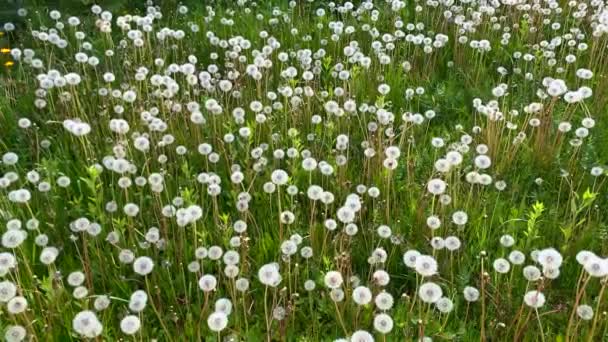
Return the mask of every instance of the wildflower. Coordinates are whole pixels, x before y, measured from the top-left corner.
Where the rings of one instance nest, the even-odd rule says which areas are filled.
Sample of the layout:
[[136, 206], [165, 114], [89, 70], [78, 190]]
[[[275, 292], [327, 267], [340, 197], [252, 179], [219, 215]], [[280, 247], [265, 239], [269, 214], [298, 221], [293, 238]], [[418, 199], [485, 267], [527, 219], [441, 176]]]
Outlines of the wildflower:
[[417, 258], [421, 255], [419, 251], [414, 250], [410, 250], [406, 252], [405, 252], [403, 256], [403, 260], [407, 267], [414, 268], [416, 267], [416, 262]]
[[390, 276], [386, 271], [382, 270], [377, 270], [372, 274], [372, 278], [375, 283], [380, 286], [387, 286], [390, 280]]
[[217, 285], [217, 279], [212, 275], [209, 274], [201, 276], [201, 277], [198, 282], [199, 286], [199, 288], [205, 292], [209, 292], [215, 290], [215, 289]]
[[82, 299], [88, 295], [88, 290], [86, 287], [82, 286], [79, 286], [74, 289], [72, 294], [75, 299]]
[[94, 312], [85, 310], [78, 313], [74, 318], [72, 324], [73, 328], [76, 332], [84, 337], [89, 338], [94, 338], [98, 336], [102, 333], [103, 328], [96, 315]]
[[433, 249], [436, 250], [440, 250], [444, 248], [445, 246], [445, 240], [442, 238], [437, 236], [432, 238], [430, 243]]
[[457, 151], [449, 151], [446, 155], [446, 156], [445, 160], [452, 166], [456, 166], [461, 164], [463, 159], [462, 154]]
[[69, 274], [67, 280], [69, 285], [75, 287], [79, 286], [84, 282], [85, 278], [85, 276], [83, 272], [79, 271], [76, 271]]
[[211, 246], [208, 250], [208, 255], [209, 259], [214, 260], [218, 260], [222, 257], [223, 253], [223, 251], [221, 247], [217, 246]]
[[509, 234], [501, 236], [500, 241], [500, 242], [503, 247], [508, 247], [506, 248], [513, 246], [515, 242], [514, 238], [510, 235]]
[[19, 325], [10, 325], [6, 329], [4, 337], [7, 342], [18, 342], [22, 341], [26, 338], [27, 334], [26, 330], [23, 326]]
[[463, 290], [463, 294], [466, 301], [469, 302], [474, 302], [478, 300], [480, 295], [479, 290], [478, 290], [475, 288], [470, 286], [466, 286]]
[[499, 258], [494, 261], [493, 266], [496, 272], [501, 273], [507, 273], [510, 269], [510, 265], [508, 261], [506, 259], [502, 258]]
[[454, 236], [449, 236], [444, 239], [445, 246], [448, 250], [453, 252], [454, 251], [458, 250], [461, 246], [461, 240]]
[[18, 203], [27, 203], [31, 198], [31, 193], [26, 189], [21, 189], [17, 190], [9, 191], [8, 198], [11, 202]]
[[94, 307], [96, 311], [100, 311], [104, 310], [109, 306], [110, 302], [110, 301], [109, 297], [105, 295], [101, 295], [101, 296], [96, 297], [94, 303]]
[[500, 180], [500, 181], [495, 182], [495, 186], [498, 191], [502, 191], [506, 189], [507, 185], [508, 184], [504, 181]]
[[381, 292], [375, 297], [374, 302], [379, 310], [386, 311], [391, 309], [394, 303], [394, 301], [393, 297], [390, 293], [386, 292]]
[[453, 213], [452, 218], [453, 222], [457, 225], [462, 226], [466, 224], [468, 220], [468, 215], [463, 211], [457, 211]]
[[442, 297], [443, 293], [440, 287], [436, 284], [432, 282], [427, 282], [420, 285], [418, 292], [421, 300], [426, 303], [434, 303], [438, 301]]
[[536, 267], [531, 265], [524, 267], [523, 272], [524, 277], [529, 281], [535, 281], [541, 278], [541, 271]]
[[325, 281], [326, 286], [331, 289], [335, 289], [339, 288], [342, 284], [343, 283], [343, 279], [341, 273], [336, 271], [330, 271], [325, 274], [324, 282]]
[[389, 334], [393, 327], [393, 322], [392, 318], [388, 315], [384, 313], [380, 313], [374, 317], [373, 325], [375, 330], [383, 334]]
[[490, 167], [491, 165], [491, 161], [489, 157], [485, 155], [478, 155], [475, 159], [475, 166], [479, 168], [480, 169], [486, 169]]
[[369, 288], [363, 286], [359, 286], [353, 290], [352, 296], [355, 303], [359, 305], [365, 305], [372, 301], [372, 294]]
[[427, 217], [426, 223], [429, 228], [433, 230], [435, 230], [441, 227], [441, 222], [440, 218], [434, 215]]
[[272, 182], [277, 185], [282, 185], [286, 184], [288, 180], [288, 176], [286, 172], [280, 169], [274, 170], [271, 176]]
[[331, 300], [337, 303], [343, 301], [345, 297], [345, 294], [343, 290], [339, 288], [335, 288], [330, 290], [330, 296]]
[[348, 223], [352, 222], [355, 218], [355, 212], [350, 209], [351, 208], [346, 207], [342, 207], [340, 208], [339, 208], [336, 215], [337, 215], [338, 220], [343, 223]]
[[13, 229], [6, 231], [3, 235], [2, 233], [1, 241], [2, 247], [12, 249], [19, 247], [23, 243], [27, 236], [27, 231]]
[[281, 282], [282, 278], [279, 272], [277, 264], [270, 263], [272, 264], [266, 264], [261, 267], [258, 272], [258, 277], [261, 283], [267, 286], [275, 287]]
[[137, 216], [137, 215], [139, 212], [139, 208], [136, 204], [132, 203], [127, 203], [124, 207], [124, 213], [128, 216], [132, 217]]
[[306, 259], [308, 259], [312, 257], [313, 255], [313, 251], [311, 247], [307, 246], [304, 246], [300, 251], [301, 256]]
[[545, 298], [544, 294], [538, 291], [534, 290], [527, 292], [524, 297], [524, 301], [526, 305], [530, 306], [532, 308], [537, 309], [543, 306], [545, 302]]
[[146, 293], [145, 292], [141, 290], [136, 290], [138, 291], [133, 292], [130, 298], [129, 303], [129, 309], [133, 312], [139, 312], [143, 311], [143, 310], [147, 304], [148, 297]]
[[138, 257], [133, 263], [133, 269], [135, 273], [145, 276], [152, 272], [152, 271], [154, 267], [154, 263], [152, 259], [148, 257], [144, 256], [142, 257]]
[[14, 165], [18, 162], [19, 158], [17, 154], [13, 152], [8, 152], [2, 155], [2, 163], [6, 165]]
[[232, 303], [226, 298], [221, 298], [216, 301], [215, 306], [215, 312], [222, 312], [227, 315], [230, 315], [232, 311]]
[[524, 263], [525, 261], [525, 255], [521, 251], [515, 250], [511, 252], [510, 253], [508, 257], [508, 258], [511, 263], [515, 265], [520, 265]]
[[577, 315], [583, 320], [587, 320], [588, 321], [592, 319], [594, 314], [594, 312], [591, 306], [584, 304], [577, 306], [576, 311]]
[[436, 260], [432, 256], [424, 255], [420, 255], [416, 257], [415, 264], [415, 269], [417, 273], [424, 277], [428, 277], [433, 275], [437, 273], [438, 266]]
[[[226, 265], [235, 265], [239, 263], [240, 257], [239, 253], [231, 250], [226, 252], [223, 257], [223, 260]], [[285, 254], [289, 255], [294, 254], [297, 250], [297, 246], [293, 245], [287, 246], [282, 246], [282, 248], [281, 248]], [[294, 242], [288, 240], [287, 242], [293, 243]]]
[[373, 198], [377, 198], [380, 194], [380, 190], [376, 187], [370, 187], [368, 190], [368, 195]]
[[542, 271], [544, 276], [548, 279], [557, 279], [560, 273], [559, 269], [556, 269], [544, 267]]
[[540, 251], [538, 255], [538, 262], [544, 267], [555, 269], [558, 269], [561, 265], [563, 258], [559, 252], [552, 248], [548, 248]]
[[16, 296], [17, 292], [17, 287], [11, 282], [7, 280], [5, 281], [0, 282], [0, 303], [5, 303], [7, 302]]
[[208, 254], [208, 249], [204, 247], [198, 247], [195, 251], [195, 255], [197, 259], [203, 259], [207, 258]]
[[390, 237], [392, 233], [391, 228], [385, 225], [382, 225], [378, 227], [377, 230], [378, 235], [382, 238], [388, 238]]
[[124, 264], [128, 264], [132, 263], [135, 259], [135, 255], [132, 251], [127, 249], [124, 249], [120, 251], [118, 257], [119, 261]]
[[432, 180], [428, 182], [427, 188], [430, 193], [434, 195], [439, 195], [444, 193], [446, 188], [446, 184], [443, 180], [439, 179], [432, 179]]
[[435, 302], [435, 305], [440, 312], [444, 313], [448, 313], [452, 311], [453, 309], [453, 301], [446, 297], [441, 297], [440, 299]]
[[594, 253], [586, 250], [584, 250], [577, 253], [576, 258], [577, 262], [581, 265], [584, 265], [587, 261], [596, 256]]
[[7, 310], [10, 314], [18, 314], [24, 312], [28, 306], [28, 302], [27, 301], [24, 297], [19, 296], [15, 296], [8, 300], [8, 301], [6, 306]]
[[247, 291], [249, 287], [249, 280], [245, 278], [240, 278], [236, 280], [235, 284], [238, 291], [243, 292]]
[[141, 323], [140, 318], [134, 315], [128, 315], [123, 318], [120, 323], [120, 328], [122, 332], [128, 335], [132, 335], [138, 332], [141, 326]]
[[43, 248], [40, 254], [40, 260], [43, 264], [48, 265], [52, 264], [56, 259], [58, 255], [59, 252], [57, 248], [53, 247], [47, 247]]
[[606, 259], [602, 259], [593, 255], [588, 257], [586, 261], [584, 262], [583, 266], [585, 270], [589, 275], [593, 277], [602, 278], [608, 275], [608, 262]]
[[373, 337], [369, 332], [362, 330], [358, 330], [353, 333], [350, 339], [350, 342], [374, 342], [374, 338]]

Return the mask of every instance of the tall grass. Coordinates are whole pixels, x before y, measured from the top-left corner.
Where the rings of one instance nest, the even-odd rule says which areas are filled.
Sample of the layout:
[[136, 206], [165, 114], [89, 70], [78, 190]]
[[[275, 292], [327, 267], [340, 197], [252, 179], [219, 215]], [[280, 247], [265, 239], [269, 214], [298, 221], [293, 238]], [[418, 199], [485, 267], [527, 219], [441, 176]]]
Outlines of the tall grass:
[[0, 329], [9, 341], [32, 340], [287, 341], [522, 340], [597, 341], [606, 339], [607, 229], [606, 202], [606, 90], [608, 13], [603, 1], [539, 2], [426, 1], [296, 2], [240, 1], [187, 6], [169, 2], [119, 10], [92, 5], [87, 13], [52, 10], [34, 3], [18, 12], [27, 28], [5, 24], [3, 34], [10, 37], [0, 99], [0, 216], [4, 224], [0, 252]]

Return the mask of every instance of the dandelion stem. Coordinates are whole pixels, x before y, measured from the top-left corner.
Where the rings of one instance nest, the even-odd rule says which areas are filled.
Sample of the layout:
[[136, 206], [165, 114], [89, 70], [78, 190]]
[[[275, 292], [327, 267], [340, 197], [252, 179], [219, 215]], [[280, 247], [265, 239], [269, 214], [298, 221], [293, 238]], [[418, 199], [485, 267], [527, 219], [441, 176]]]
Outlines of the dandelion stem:
[[600, 307], [602, 303], [602, 300], [604, 292], [608, 283], [608, 278], [601, 279], [603, 283], [599, 293], [596, 306], [595, 313], [591, 329], [588, 336], [587, 342], [591, 342], [593, 339], [595, 331], [597, 324], [598, 318], [600, 315]]

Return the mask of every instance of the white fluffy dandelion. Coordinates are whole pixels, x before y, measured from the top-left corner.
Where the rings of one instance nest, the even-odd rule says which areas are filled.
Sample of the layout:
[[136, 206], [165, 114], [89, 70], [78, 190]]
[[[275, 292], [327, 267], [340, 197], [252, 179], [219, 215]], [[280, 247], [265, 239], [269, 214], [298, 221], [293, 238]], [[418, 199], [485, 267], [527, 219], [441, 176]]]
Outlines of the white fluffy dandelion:
[[209, 329], [215, 332], [220, 332], [226, 328], [228, 323], [228, 318], [226, 314], [222, 312], [214, 312], [208, 317], [207, 322]]
[[94, 312], [85, 310], [78, 313], [74, 318], [72, 322], [73, 329], [80, 335], [87, 338], [95, 338], [102, 334], [103, 327], [101, 323]]
[[440, 286], [435, 283], [431, 282], [426, 282], [419, 286], [418, 293], [421, 300], [426, 303], [434, 303], [438, 301], [442, 296], [443, 292]]
[[133, 269], [135, 273], [145, 276], [151, 273], [154, 267], [154, 263], [152, 259], [151, 258], [146, 256], [141, 256], [143, 257], [138, 257], [133, 263]]
[[128, 315], [123, 318], [120, 323], [120, 327], [121, 331], [127, 335], [132, 335], [136, 333], [140, 330], [141, 326], [141, 322], [138, 316], [132, 315]]
[[534, 290], [527, 292], [524, 297], [524, 300], [525, 304], [532, 308], [538, 309], [538, 308], [542, 307], [545, 303], [545, 295], [541, 292]]

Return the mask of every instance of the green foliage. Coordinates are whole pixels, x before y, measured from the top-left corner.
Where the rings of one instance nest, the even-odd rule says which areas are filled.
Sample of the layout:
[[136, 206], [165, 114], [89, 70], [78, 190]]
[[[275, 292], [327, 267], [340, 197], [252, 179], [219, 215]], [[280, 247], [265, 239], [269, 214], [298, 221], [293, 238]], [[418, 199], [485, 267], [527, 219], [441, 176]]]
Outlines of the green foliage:
[[[144, 16], [146, 1], [34, 0], [25, 4], [29, 14], [14, 31], [0, 36], [2, 47], [33, 48], [43, 67], [35, 68], [23, 58], [3, 70], [0, 100], [0, 154], [17, 153], [18, 163], [1, 162], [0, 219], [5, 226], [18, 219], [28, 238], [17, 248], [1, 247], [17, 260], [17, 267], [2, 271], [0, 277], [14, 283], [29, 305], [26, 313], [10, 314], [6, 303], [0, 303], [0, 331], [4, 333], [9, 325], [24, 325], [29, 339], [61, 341], [86, 339], [72, 327], [75, 314], [98, 307], [97, 299], [106, 294], [112, 301], [106, 310], [94, 309], [104, 328], [98, 340], [285, 341], [331, 341], [364, 329], [382, 341], [415, 341], [426, 335], [440, 341], [602, 340], [606, 331], [604, 282], [586, 277], [577, 261], [582, 249], [606, 256], [608, 233], [604, 169], [608, 154], [608, 127], [602, 115], [607, 105], [605, 36], [595, 36], [599, 6], [591, 6], [583, 19], [572, 17], [575, 10], [554, 11], [552, 3], [539, 3], [533, 15], [504, 4], [472, 21], [468, 31], [457, 24], [478, 14], [480, 2], [428, 5], [409, 1], [399, 10], [396, 2], [373, 1], [379, 20], [371, 10], [337, 12], [326, 1], [214, 1], [159, 1], [155, 10], [164, 14], [152, 22], [151, 32], [133, 20], [122, 29], [116, 21], [125, 14]], [[595, 95], [576, 104], [540, 95], [544, 77], [562, 77], [571, 91], [587, 85]], [[68, 44], [64, 49], [34, 37], [33, 31], [50, 33], [57, 23], [48, 17], [53, 8], [60, 8], [63, 22], [73, 15], [81, 17], [81, 25], [56, 30]], [[448, 314], [422, 301], [419, 291], [422, 282], [440, 283], [443, 299], [455, 305]], [[221, 297], [233, 304], [227, 327], [218, 335], [206, 322]], [[375, 298], [384, 291], [393, 295], [393, 307], [383, 310], [373, 301], [360, 305], [354, 302], [353, 291], [359, 285], [368, 287]], [[404, 252], [415, 250], [437, 262], [437, 273], [422, 277], [422, 270], [404, 265]], [[530, 255], [556, 248], [564, 258], [557, 280]], [[83, 78], [78, 85], [41, 87], [41, 79], [53, 70], [63, 76], [75, 72]], [[276, 262], [282, 279], [276, 287], [261, 283], [259, 267]], [[142, 328], [132, 337], [121, 332], [120, 321], [130, 313], [141, 318]], [[93, 3], [112, 13], [112, 32], [100, 33]], [[537, 312], [521, 301], [533, 288], [546, 294], [547, 301]], [[391, 316], [395, 327], [386, 336], [375, 330], [372, 321], [383, 311]], [[343, 274], [342, 292], [329, 290], [324, 277], [332, 270]], [[146, 308], [139, 313], [129, 306], [130, 298], [139, 289], [148, 295]], [[592, 306], [598, 321], [580, 321], [575, 311], [582, 302]], [[131, 260], [145, 256], [154, 261], [153, 272], [143, 276]], [[204, 293], [199, 284], [202, 275], [216, 276], [215, 290]], [[522, 276], [522, 269], [535, 264], [544, 277], [532, 281]], [[90, 133], [79, 137], [71, 131], [68, 120], [89, 125]], [[23, 204], [9, 198], [17, 189], [27, 189], [32, 197]], [[447, 184], [442, 194], [432, 194], [427, 185], [435, 178]], [[100, 59], [96, 66], [73, 61], [77, 52]], [[175, 94], [167, 90], [175, 84], [152, 85], [152, 74], [180, 85]], [[287, 173], [286, 184], [274, 185], [271, 173], [279, 168]], [[478, 300], [465, 301], [462, 291], [469, 286], [479, 290]], [[129, 132], [119, 132], [109, 126], [112, 119], [128, 122]], [[589, 117], [597, 118], [586, 135], [574, 132]], [[370, 57], [369, 65], [345, 55], [346, 46], [356, 47], [357, 58]], [[86, 275], [76, 287], [65, 279], [76, 270]], [[57, 260], [46, 263], [40, 257], [52, 247], [58, 250]], [[471, 47], [472, 42], [488, 39], [492, 47], [485, 52]], [[595, 72], [591, 80], [575, 76], [580, 67]], [[352, 208], [352, 223], [339, 217], [340, 208]], [[509, 271], [501, 274], [494, 262], [509, 260]], [[312, 171], [301, 166], [308, 156], [319, 165]], [[148, 138], [149, 148], [136, 149], [136, 138]], [[521, 265], [511, 260], [516, 250], [527, 257]], [[487, 168], [475, 162], [480, 154], [492, 160]], [[457, 210], [468, 214], [464, 225], [455, 221]], [[354, 112], [341, 111], [348, 100], [356, 101]], [[341, 109], [332, 114], [325, 106], [330, 99]], [[431, 44], [411, 42], [419, 34], [431, 40]], [[239, 261], [228, 264], [227, 251], [236, 252]], [[314, 184], [322, 190], [318, 198], [308, 193]], [[75, 228], [77, 219], [90, 223], [82, 231]], [[137, 95], [131, 103], [123, 97], [129, 89]], [[249, 280], [249, 287], [239, 290], [238, 278]], [[194, 67], [192, 75], [169, 69]], [[572, 124], [572, 133], [557, 128], [565, 122]], [[382, 225], [390, 227], [389, 238], [378, 232]], [[241, 220], [248, 226], [239, 233], [234, 226]], [[301, 255], [303, 247], [312, 247], [312, 257]], [[294, 77], [283, 73], [290, 66], [298, 70]], [[105, 72], [115, 75], [114, 83], [103, 80]], [[211, 145], [211, 153], [200, 152], [203, 142]], [[576, 63], [563, 63], [569, 54], [576, 55]], [[203, 124], [191, 119], [191, 114], [202, 114]], [[225, 91], [218, 84], [228, 80], [232, 89]], [[589, 42], [589, 50], [568, 44]], [[349, 138], [345, 147], [338, 143], [340, 134]], [[462, 161], [447, 161], [456, 150]], [[338, 78], [340, 69], [350, 72], [347, 79]], [[69, 184], [59, 185], [58, 177], [69, 177]], [[84, 39], [75, 39], [76, 30], [87, 33]], [[177, 12], [180, 5], [188, 5], [188, 14]], [[303, 78], [304, 71], [313, 71], [313, 80]], [[262, 103], [262, 110], [253, 110], [253, 100]], [[398, 154], [393, 161], [388, 148], [396, 148]], [[557, 30], [542, 20], [561, 23]], [[129, 32], [142, 40], [137, 48]], [[449, 238], [460, 246], [445, 248]], [[315, 289], [305, 289], [305, 280], [314, 283]], [[581, 32], [572, 39], [564, 37], [568, 32]], [[530, 104], [538, 103], [542, 109], [532, 112]], [[261, 76], [251, 77], [254, 63]], [[448, 7], [458, 19], [446, 18]], [[391, 280], [381, 285], [385, 270]], [[441, 46], [438, 34], [448, 38]], [[492, 93], [499, 86], [506, 94]], [[391, 90], [380, 94], [379, 85]], [[290, 255], [291, 241], [298, 245]], [[171, 35], [184, 32], [182, 40]]]

